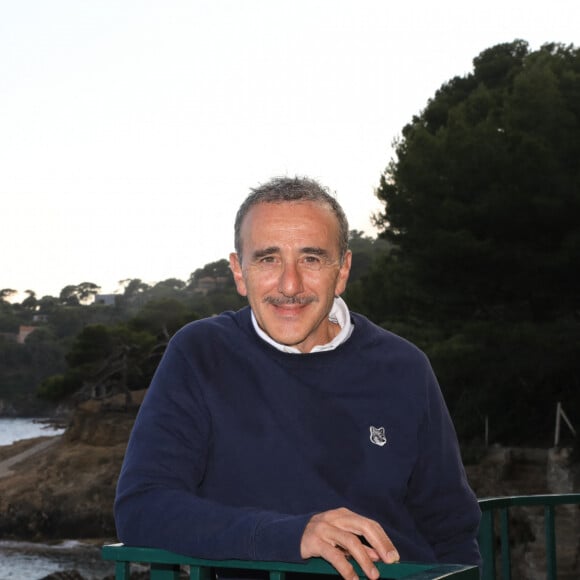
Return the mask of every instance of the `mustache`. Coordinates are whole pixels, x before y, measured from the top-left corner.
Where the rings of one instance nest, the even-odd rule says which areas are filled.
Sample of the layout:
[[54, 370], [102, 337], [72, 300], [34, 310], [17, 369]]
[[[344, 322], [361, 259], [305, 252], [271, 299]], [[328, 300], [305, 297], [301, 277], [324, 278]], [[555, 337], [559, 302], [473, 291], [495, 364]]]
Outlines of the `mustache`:
[[318, 298], [315, 296], [295, 297], [297, 296], [289, 297], [267, 296], [263, 300], [263, 302], [269, 304], [277, 306], [292, 305], [306, 305], [311, 303], [318, 302]]

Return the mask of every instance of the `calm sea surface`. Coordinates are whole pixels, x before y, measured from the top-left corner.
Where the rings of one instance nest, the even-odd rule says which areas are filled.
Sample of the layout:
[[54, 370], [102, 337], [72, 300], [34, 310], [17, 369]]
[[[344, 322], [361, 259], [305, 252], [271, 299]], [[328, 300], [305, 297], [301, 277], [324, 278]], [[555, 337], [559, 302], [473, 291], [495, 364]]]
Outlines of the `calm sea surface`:
[[[100, 560], [100, 547], [83, 544], [75, 541], [62, 542], [54, 545], [25, 542], [2, 541], [0, 537], [0, 580], [39, 580], [54, 572], [74, 569], [79, 571], [86, 580], [102, 580], [105, 576], [113, 574], [114, 568], [113, 564]], [[55, 429], [48, 423], [40, 419], [0, 418], [0, 446], [9, 445], [15, 441], [43, 436], [53, 436], [62, 434], [63, 429]]]
[[40, 419], [16, 418], [0, 418], [0, 446], [7, 445], [19, 440], [39, 437], [44, 436], [58, 435], [62, 433], [63, 429], [55, 429], [50, 423]]

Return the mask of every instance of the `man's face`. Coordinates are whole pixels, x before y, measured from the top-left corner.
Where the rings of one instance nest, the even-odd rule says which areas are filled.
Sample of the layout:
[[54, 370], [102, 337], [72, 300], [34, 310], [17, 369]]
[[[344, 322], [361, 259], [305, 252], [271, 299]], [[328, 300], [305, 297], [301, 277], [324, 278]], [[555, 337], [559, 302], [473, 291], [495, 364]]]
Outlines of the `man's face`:
[[238, 292], [247, 298], [259, 325], [271, 338], [280, 343], [298, 348], [301, 352], [310, 352], [314, 346], [326, 344], [338, 333], [339, 328], [327, 319], [335, 297], [345, 290], [351, 263], [351, 252], [347, 253], [341, 266], [339, 259], [339, 228], [337, 219], [330, 208], [324, 204], [312, 202], [282, 202], [277, 203], [260, 203], [250, 208], [241, 225], [241, 258], [236, 254], [231, 254], [230, 263]]

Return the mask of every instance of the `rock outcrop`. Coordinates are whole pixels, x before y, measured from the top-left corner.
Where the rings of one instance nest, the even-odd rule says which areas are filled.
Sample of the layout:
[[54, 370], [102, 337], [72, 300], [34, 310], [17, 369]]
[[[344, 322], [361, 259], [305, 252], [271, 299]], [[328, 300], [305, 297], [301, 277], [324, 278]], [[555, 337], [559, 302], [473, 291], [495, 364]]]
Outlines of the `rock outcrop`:
[[[5, 469], [0, 481], [0, 538], [35, 541], [61, 539], [116, 538], [112, 509], [116, 483], [130, 432], [136, 415], [137, 405], [126, 409], [123, 398], [109, 400], [105, 403], [92, 401], [80, 405], [76, 410], [64, 434], [54, 438], [50, 445], [37, 445], [51, 439], [49, 437], [27, 443], [38, 446], [38, 452], [27, 455], [25, 449], [19, 461], [10, 461], [8, 448], [3, 448], [2, 458], [9, 462], [9, 469]], [[26, 442], [14, 445], [14, 453], [18, 453]], [[137, 404], [144, 393], [135, 393], [134, 400]]]

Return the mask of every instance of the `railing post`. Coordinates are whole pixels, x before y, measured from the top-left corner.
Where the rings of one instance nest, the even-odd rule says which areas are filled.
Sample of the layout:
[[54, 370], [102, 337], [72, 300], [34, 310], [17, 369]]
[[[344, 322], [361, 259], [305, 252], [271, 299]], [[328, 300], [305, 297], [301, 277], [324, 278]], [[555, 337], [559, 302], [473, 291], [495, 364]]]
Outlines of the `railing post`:
[[189, 580], [210, 580], [210, 568], [203, 566], [195, 566], [191, 565], [190, 568]]
[[115, 580], [130, 580], [130, 563], [117, 561], [115, 564]]
[[180, 576], [180, 567], [179, 565], [160, 563], [151, 563], [150, 570], [150, 580], [179, 580]]
[[547, 505], [545, 508], [545, 530], [546, 552], [546, 557], [547, 579], [550, 580], [557, 580], [556, 572], [557, 568], [556, 555], [555, 526], [555, 508], [551, 505]]
[[500, 509], [500, 532], [501, 542], [502, 564], [502, 580], [511, 580], [511, 551], [509, 539], [509, 512], [507, 507]]
[[478, 540], [483, 562], [482, 580], [495, 580], [495, 545], [494, 522], [494, 510], [485, 510], [482, 514], [480, 525]]

